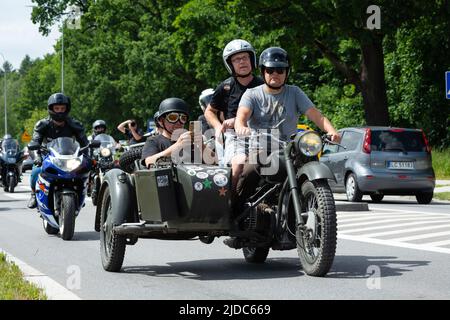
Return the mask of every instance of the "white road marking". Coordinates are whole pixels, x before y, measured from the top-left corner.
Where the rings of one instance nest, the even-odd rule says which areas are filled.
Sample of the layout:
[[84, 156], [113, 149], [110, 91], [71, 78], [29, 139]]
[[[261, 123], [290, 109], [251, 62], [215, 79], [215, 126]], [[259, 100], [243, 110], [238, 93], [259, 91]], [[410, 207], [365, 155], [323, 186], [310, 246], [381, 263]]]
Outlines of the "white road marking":
[[388, 240], [384, 240], [372, 238], [368, 238], [363, 236], [355, 236], [343, 234], [338, 233], [338, 238], [342, 239], [362, 242], [382, 245], [398, 247], [413, 249], [425, 251], [437, 252], [441, 253], [450, 254], [450, 249], [432, 246], [428, 244], [413, 244], [404, 242], [400, 242]]
[[433, 226], [414, 228], [406, 229], [390, 231], [374, 233], [365, 234], [366, 237], [374, 237], [390, 235], [398, 234], [407, 233], [418, 231], [423, 231], [437, 229], [446, 228], [450, 228], [450, 224], [445, 224], [443, 225]]
[[448, 235], [450, 235], [450, 231], [445, 231], [443, 232], [429, 233], [412, 236], [406, 237], [404, 237], [392, 239], [389, 240], [396, 241], [410, 241], [424, 239], [438, 237]]
[[449, 240], [437, 241], [436, 242], [426, 243], [426, 245], [431, 246], [437, 246], [435, 247], [450, 245], [450, 238]]
[[[346, 223], [349, 222], [368, 221], [379, 219], [381, 218], [392, 217], [392, 214], [388, 215], [389, 214], [381, 214], [383, 215], [378, 214], [374, 214], [374, 215], [370, 217], [350, 218], [339, 216], [338, 215], [338, 220]], [[423, 217], [423, 215], [413, 214], [401, 214], [396, 217], [401, 218], [406, 218], [411, 217], [411, 218], [415, 217], [420, 218], [429, 218], [427, 217]], [[441, 216], [437, 216], [434, 218], [442, 218]]]
[[[450, 221], [447, 219], [443, 220], [429, 221], [420, 221], [405, 223], [396, 224], [379, 226], [362, 228], [352, 229], [346, 230], [342, 232], [348, 233], [361, 232], [375, 230], [385, 229], [389, 229], [399, 227], [404, 227], [416, 225], [432, 224], [444, 222], [442, 223], [447, 223]], [[338, 228], [340, 229], [346, 226], [340, 226], [338, 220]]]
[[[382, 220], [368, 222], [356, 223], [345, 224], [342, 226], [346, 228], [351, 227], [360, 226], [378, 224], [383, 223], [387, 223], [399, 221], [408, 221], [410, 220], [415, 221], [420, 220], [420, 221], [424, 220], [429, 221], [443, 219], [441, 218], [440, 218], [420, 217], [416, 218], [401, 217], [399, 218], [386, 219]], [[446, 220], [450, 222], [450, 219]], [[338, 221], [339, 223], [339, 218]]]
[[405, 213], [415, 213], [423, 215], [438, 215], [445, 216], [450, 218], [450, 214], [440, 213], [433, 213], [420, 211], [416, 211], [397, 209], [391, 209], [377, 208], [374, 210], [379, 211], [377, 210], [384, 211], [394, 212]]
[[82, 299], [69, 290], [61, 285], [57, 282], [41, 272], [28, 265], [24, 262], [8, 253], [0, 248], [0, 252], [4, 253], [8, 262], [13, 263], [21, 270], [24, 275], [24, 279], [30, 282], [43, 289], [46, 295], [49, 300], [80, 300]]

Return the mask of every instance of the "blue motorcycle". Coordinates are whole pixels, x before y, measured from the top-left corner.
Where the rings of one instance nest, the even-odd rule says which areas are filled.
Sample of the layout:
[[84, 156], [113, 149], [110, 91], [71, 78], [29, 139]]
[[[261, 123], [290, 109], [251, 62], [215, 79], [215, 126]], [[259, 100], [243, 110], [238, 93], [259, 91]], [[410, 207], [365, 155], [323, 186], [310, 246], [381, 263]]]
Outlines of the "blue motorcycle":
[[[42, 170], [38, 177], [36, 184], [36, 197], [38, 210], [43, 220], [43, 227], [48, 234], [55, 234], [60, 233], [63, 240], [71, 240], [74, 234], [75, 226], [75, 220], [84, 204], [87, 186], [87, 182], [92, 165], [92, 160], [82, 152], [89, 147], [98, 147], [99, 143], [94, 141], [89, 145], [80, 149], [78, 142], [68, 137], [60, 137], [49, 142], [46, 147], [41, 147], [41, 151], [43, 155]], [[34, 149], [39, 148], [30, 144], [29, 148]]]

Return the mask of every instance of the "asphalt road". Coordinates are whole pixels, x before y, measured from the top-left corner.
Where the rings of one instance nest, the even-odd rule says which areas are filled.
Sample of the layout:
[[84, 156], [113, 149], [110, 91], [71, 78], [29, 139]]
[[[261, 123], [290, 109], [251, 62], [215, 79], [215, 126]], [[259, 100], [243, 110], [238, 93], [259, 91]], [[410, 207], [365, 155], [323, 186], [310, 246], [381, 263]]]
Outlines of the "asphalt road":
[[433, 202], [429, 205], [418, 205], [413, 200], [391, 197], [381, 204], [368, 203], [370, 211], [360, 212], [338, 212], [339, 239], [335, 261], [329, 274], [323, 278], [316, 278], [305, 275], [301, 270], [296, 250], [284, 251], [271, 251], [265, 265], [246, 264], [241, 251], [228, 248], [222, 242], [223, 238], [217, 239], [210, 246], [197, 241], [167, 241], [142, 239], [134, 246], [128, 246], [122, 271], [118, 273], [109, 273], [103, 270], [100, 259], [99, 234], [94, 231], [94, 208], [89, 200], [77, 219], [74, 241], [64, 241], [57, 236], [47, 235], [43, 229], [41, 220], [35, 210], [26, 209], [26, 204], [29, 197], [28, 188], [22, 183], [13, 195], [0, 191], [0, 248], [4, 250], [50, 277], [82, 299], [203, 299], [207, 300], [264, 299], [286, 300], [309, 299], [450, 299], [450, 278], [448, 272], [450, 257], [450, 202]]

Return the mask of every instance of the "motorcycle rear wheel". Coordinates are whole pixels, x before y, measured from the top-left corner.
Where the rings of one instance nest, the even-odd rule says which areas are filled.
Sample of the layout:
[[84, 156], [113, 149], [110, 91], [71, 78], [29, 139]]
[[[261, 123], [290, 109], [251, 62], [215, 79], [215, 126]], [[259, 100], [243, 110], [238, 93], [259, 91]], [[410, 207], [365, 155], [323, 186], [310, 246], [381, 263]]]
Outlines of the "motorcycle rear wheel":
[[337, 222], [335, 205], [333, 195], [329, 186], [326, 180], [316, 180], [312, 181], [305, 181], [301, 187], [302, 211], [308, 213], [308, 218], [304, 217], [303, 223], [307, 228], [304, 230], [297, 226], [296, 234], [297, 248], [300, 261], [304, 271], [307, 275], [321, 277], [326, 275], [330, 269], [334, 260], [337, 242]]
[[75, 222], [76, 200], [75, 195], [71, 194], [63, 194], [61, 201], [61, 213], [59, 221], [61, 238], [64, 240], [70, 240], [73, 238], [75, 227]]

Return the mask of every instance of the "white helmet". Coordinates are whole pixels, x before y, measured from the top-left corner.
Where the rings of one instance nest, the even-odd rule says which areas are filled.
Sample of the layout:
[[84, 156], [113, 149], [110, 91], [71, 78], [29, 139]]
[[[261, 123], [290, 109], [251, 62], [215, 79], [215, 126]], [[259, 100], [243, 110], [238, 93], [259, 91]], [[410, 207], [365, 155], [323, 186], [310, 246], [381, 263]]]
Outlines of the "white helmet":
[[233, 67], [230, 60], [231, 56], [237, 53], [243, 52], [247, 52], [250, 54], [250, 58], [252, 67], [252, 70], [256, 69], [256, 53], [254, 49], [250, 43], [244, 40], [240, 39], [235, 39], [228, 43], [225, 47], [223, 51], [223, 60], [226, 67], [229, 73], [233, 75], [234, 73]]
[[214, 93], [214, 89], [210, 88], [209, 88], [202, 91], [199, 97], [199, 104], [203, 112], [207, 109], [206, 108], [210, 102], [212, 97]]

